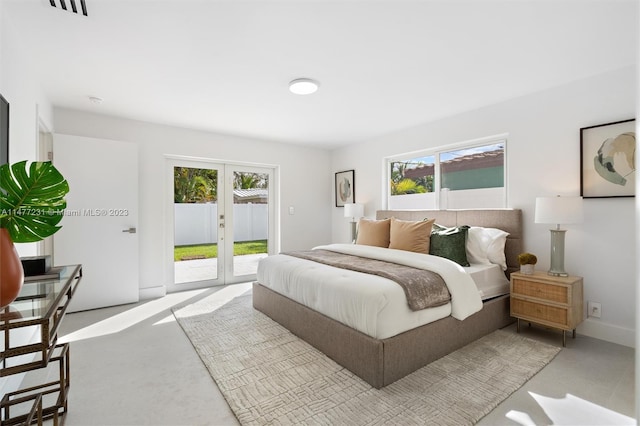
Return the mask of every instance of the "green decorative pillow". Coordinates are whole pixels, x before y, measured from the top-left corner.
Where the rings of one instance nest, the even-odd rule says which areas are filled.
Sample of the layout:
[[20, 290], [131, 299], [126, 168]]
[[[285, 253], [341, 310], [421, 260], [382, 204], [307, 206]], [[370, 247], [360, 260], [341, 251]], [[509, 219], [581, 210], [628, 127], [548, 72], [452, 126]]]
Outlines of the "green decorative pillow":
[[466, 240], [469, 227], [465, 226], [446, 228], [434, 223], [430, 241], [430, 245], [429, 254], [447, 258], [463, 266], [470, 266], [466, 253]]

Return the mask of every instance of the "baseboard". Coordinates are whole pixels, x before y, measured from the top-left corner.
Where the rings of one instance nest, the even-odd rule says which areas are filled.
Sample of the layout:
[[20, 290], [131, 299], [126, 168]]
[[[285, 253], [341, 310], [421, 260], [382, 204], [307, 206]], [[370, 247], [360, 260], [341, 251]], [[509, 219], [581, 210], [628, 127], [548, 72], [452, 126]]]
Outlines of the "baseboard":
[[600, 321], [596, 319], [588, 318], [583, 321], [577, 329], [577, 333], [587, 336], [633, 348], [636, 346], [635, 339], [635, 330], [618, 326]]
[[166, 286], [162, 285], [163, 286], [149, 287], [139, 289], [139, 299], [142, 300], [156, 299], [157, 298], [164, 297], [167, 293]]

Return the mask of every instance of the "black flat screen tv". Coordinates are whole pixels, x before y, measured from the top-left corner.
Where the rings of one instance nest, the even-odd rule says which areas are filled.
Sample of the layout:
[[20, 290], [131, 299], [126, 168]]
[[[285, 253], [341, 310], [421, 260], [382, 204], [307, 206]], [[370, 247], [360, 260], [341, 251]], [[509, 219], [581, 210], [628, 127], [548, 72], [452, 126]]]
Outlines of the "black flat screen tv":
[[0, 165], [8, 163], [9, 159], [9, 104], [5, 98], [0, 94]]

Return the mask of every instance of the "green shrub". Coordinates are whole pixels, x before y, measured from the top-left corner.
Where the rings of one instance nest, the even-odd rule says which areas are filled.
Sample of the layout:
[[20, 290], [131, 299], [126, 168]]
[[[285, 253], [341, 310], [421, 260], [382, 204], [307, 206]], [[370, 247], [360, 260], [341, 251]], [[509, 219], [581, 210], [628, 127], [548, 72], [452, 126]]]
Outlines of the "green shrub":
[[537, 262], [537, 258], [534, 254], [528, 253], [522, 253], [518, 255], [517, 259], [520, 265], [530, 264], [534, 266]]

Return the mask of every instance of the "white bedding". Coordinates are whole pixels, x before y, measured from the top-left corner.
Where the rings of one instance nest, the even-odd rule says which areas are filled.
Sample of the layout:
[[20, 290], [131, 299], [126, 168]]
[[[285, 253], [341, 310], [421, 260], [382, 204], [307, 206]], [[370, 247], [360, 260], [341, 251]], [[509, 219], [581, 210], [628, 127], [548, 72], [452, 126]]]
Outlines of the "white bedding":
[[483, 301], [494, 297], [510, 293], [510, 284], [501, 267], [496, 264], [471, 264], [471, 266], [464, 268], [471, 276], [479, 291]]
[[315, 248], [330, 250], [353, 255], [378, 259], [434, 271], [442, 276], [452, 296], [452, 302], [445, 305], [418, 311], [410, 311], [404, 292], [399, 285], [383, 277], [337, 268], [307, 260], [281, 254], [262, 259], [258, 265], [257, 278], [259, 283], [271, 289], [342, 323], [375, 338], [384, 339], [450, 315], [461, 321], [482, 308], [482, 301], [477, 287], [470, 275], [456, 263], [440, 257], [370, 246], [347, 244], [333, 244]]

